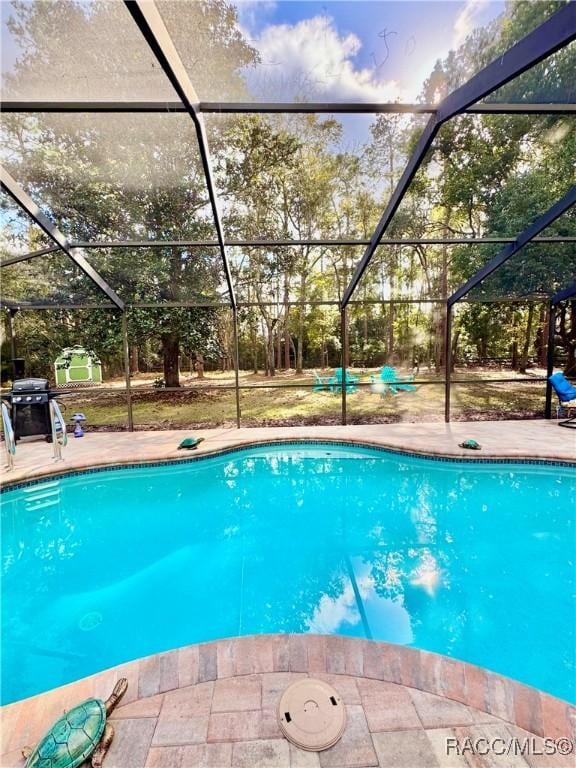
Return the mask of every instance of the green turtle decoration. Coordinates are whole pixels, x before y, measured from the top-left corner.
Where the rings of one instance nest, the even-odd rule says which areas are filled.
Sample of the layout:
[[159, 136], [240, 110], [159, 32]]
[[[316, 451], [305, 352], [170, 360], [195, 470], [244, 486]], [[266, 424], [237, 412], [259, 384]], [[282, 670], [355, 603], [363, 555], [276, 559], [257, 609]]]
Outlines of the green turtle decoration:
[[189, 450], [196, 449], [199, 444], [205, 439], [203, 438], [198, 438], [188, 437], [184, 439], [179, 443], [178, 450], [183, 449], [187, 449]]
[[114, 729], [106, 720], [127, 690], [128, 684], [126, 678], [121, 678], [116, 684], [110, 696], [105, 702], [95, 698], [88, 699], [63, 714], [46, 733], [34, 749], [27, 747], [22, 750], [23, 757], [27, 759], [25, 768], [76, 768], [91, 757], [92, 768], [100, 768], [114, 736]]
[[463, 442], [459, 443], [459, 447], [466, 449], [475, 450], [480, 450], [481, 446], [476, 440], [472, 439], [468, 439]]

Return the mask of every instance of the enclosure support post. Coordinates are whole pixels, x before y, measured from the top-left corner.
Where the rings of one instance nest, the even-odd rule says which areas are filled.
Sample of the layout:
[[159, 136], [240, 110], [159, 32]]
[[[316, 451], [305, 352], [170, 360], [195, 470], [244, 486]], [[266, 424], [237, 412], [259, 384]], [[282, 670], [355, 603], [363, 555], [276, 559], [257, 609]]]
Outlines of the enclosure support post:
[[446, 306], [445, 341], [445, 422], [450, 423], [450, 408], [451, 386], [452, 352], [451, 342], [452, 332], [452, 304], [447, 301]]
[[17, 311], [18, 310], [10, 309], [8, 312], [8, 328], [10, 340], [11, 360], [13, 379], [16, 377], [15, 365], [16, 353], [16, 348], [14, 328], [14, 317]]
[[553, 374], [554, 360], [554, 338], [556, 311], [556, 305], [550, 301], [549, 309], [548, 324], [547, 347], [547, 363], [546, 386], [545, 411], [545, 418], [551, 419], [552, 403], [552, 388], [548, 378]]
[[342, 407], [342, 424], [347, 425], [347, 401], [346, 397], [347, 393], [347, 378], [348, 356], [348, 342], [347, 319], [347, 309], [345, 306], [341, 308], [341, 339], [342, 353], [341, 357], [342, 373], [341, 387]]
[[235, 307], [232, 308], [233, 318], [234, 353], [235, 385], [236, 415], [237, 428], [241, 428], [241, 409], [240, 400], [239, 377], [239, 343], [238, 324], [237, 311]]
[[134, 431], [132, 404], [131, 395], [130, 368], [130, 360], [128, 338], [126, 312], [123, 312], [122, 317], [122, 326], [123, 346], [124, 364], [126, 388], [126, 394], [128, 417], [128, 427], [130, 432]]

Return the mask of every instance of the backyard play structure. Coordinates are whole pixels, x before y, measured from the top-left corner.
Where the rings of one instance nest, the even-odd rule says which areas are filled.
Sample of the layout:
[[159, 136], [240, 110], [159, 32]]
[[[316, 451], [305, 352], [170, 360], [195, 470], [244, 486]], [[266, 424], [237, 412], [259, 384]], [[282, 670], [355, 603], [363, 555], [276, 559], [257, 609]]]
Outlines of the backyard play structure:
[[[420, 237], [395, 239], [386, 236], [392, 220], [442, 127], [462, 114], [569, 115], [575, 112], [575, 104], [533, 103], [524, 97], [513, 103], [487, 100], [490, 95], [571, 44], [576, 38], [576, 3], [564, 4], [543, 23], [436, 104], [314, 102], [294, 103], [238, 102], [202, 102], [178, 51], [178, 41], [173, 38], [154, 2], [125, 2], [126, 20], [141, 32], [142, 56], [152, 56], [155, 66], [162, 71], [178, 99], [152, 102], [107, 99], [101, 102], [57, 97], [40, 102], [24, 98], [3, 101], [3, 113], [32, 114], [36, 112], [103, 114], [114, 120], [114, 113], [179, 113], [189, 118], [197, 139], [216, 237], [209, 241], [114, 240], [105, 242], [69, 240], [45, 211], [41, 200], [32, 199], [22, 184], [4, 166], [1, 170], [1, 187], [48, 237], [52, 244], [40, 250], [4, 257], [2, 267], [55, 254], [63, 255], [101, 291], [104, 301], [99, 307], [108, 307], [121, 312], [128, 427], [133, 430], [130, 377], [130, 354], [125, 310], [166, 305], [145, 301], [126, 303], [90, 261], [90, 251], [105, 248], [157, 249], [170, 245], [176, 247], [210, 246], [219, 250], [227, 292], [228, 306], [232, 314], [237, 426], [241, 426], [240, 389], [238, 370], [238, 310], [255, 305], [237, 300], [228, 253], [229, 247], [332, 246], [362, 245], [365, 249], [337, 303], [340, 314], [341, 364], [331, 381], [318, 376], [307, 385], [312, 389], [328, 388], [340, 394], [342, 424], [347, 424], [347, 396], [359, 386], [374, 386], [375, 382], [358, 383], [346, 372], [349, 367], [348, 311], [358, 286], [380, 245], [465, 245], [500, 244], [501, 250], [447, 298], [422, 300], [444, 314], [444, 412], [446, 422], [451, 421], [451, 387], [468, 382], [453, 381], [452, 362], [453, 347], [452, 328], [455, 306], [513, 257], [521, 261], [523, 250], [532, 243], [576, 243], [575, 235], [546, 235], [544, 231], [576, 204], [576, 186], [570, 186], [564, 195], [514, 237]], [[204, 120], [205, 113], [232, 114], [429, 114], [428, 120], [371, 236], [366, 239], [287, 239], [227, 241], [224, 234]], [[573, 275], [566, 274], [565, 288], [552, 287], [544, 298], [548, 304], [547, 375], [523, 380], [540, 383], [546, 388], [545, 416], [552, 418], [552, 390], [548, 379], [554, 368], [554, 327], [558, 307], [574, 300], [576, 289]], [[9, 329], [17, 312], [59, 309], [57, 304], [6, 300], [2, 304], [9, 317]], [[400, 378], [392, 368], [380, 374], [380, 382], [389, 392], [412, 391], [412, 380]], [[69, 386], [80, 374], [81, 365], [56, 367], [58, 381]], [[97, 364], [87, 362], [85, 367], [96, 384], [101, 377]], [[200, 302], [177, 303], [173, 306], [214, 306]], [[267, 384], [278, 388], [291, 385]], [[373, 303], [387, 303], [384, 298]]]
[[79, 345], [68, 348], [64, 348], [54, 364], [56, 386], [68, 387], [81, 386], [88, 386], [102, 383], [102, 367], [100, 361], [93, 352], [89, 352]]

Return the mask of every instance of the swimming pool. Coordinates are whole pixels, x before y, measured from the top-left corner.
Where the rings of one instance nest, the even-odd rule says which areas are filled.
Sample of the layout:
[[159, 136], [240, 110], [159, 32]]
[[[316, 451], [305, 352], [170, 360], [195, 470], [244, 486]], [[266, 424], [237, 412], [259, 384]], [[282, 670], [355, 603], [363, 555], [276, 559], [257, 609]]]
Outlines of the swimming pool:
[[411, 645], [478, 664], [574, 702], [574, 508], [576, 469], [560, 465], [472, 463], [423, 459], [369, 448], [327, 444], [294, 444], [253, 447], [188, 463], [82, 473], [6, 490], [2, 495], [2, 703], [23, 698], [127, 660], [188, 644], [236, 635], [272, 632], [337, 633]]

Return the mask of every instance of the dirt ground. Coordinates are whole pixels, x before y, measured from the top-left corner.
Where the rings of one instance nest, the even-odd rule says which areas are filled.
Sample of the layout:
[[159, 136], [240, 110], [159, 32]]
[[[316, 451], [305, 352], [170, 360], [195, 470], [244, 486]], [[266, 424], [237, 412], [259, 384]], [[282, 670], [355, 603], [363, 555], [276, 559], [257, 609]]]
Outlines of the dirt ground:
[[[136, 429], [158, 429], [236, 425], [236, 399], [233, 373], [207, 373], [205, 379], [183, 375], [181, 389], [155, 389], [152, 384], [157, 374], [140, 374], [132, 378], [132, 409]], [[293, 372], [280, 372], [272, 378], [242, 370], [239, 375], [242, 426], [275, 426], [340, 424], [342, 416], [341, 393], [314, 389], [314, 371], [308, 371], [299, 377]], [[530, 371], [529, 382], [518, 381], [529, 377], [508, 370], [480, 369], [461, 369], [453, 373], [454, 383], [451, 390], [451, 417], [455, 420], [480, 420], [537, 418], [543, 416], [545, 385], [539, 379], [545, 372], [537, 370]], [[381, 394], [370, 384], [370, 375], [378, 377], [378, 370], [352, 370], [351, 374], [358, 377], [359, 386], [347, 395], [347, 421], [352, 424], [440, 421], [444, 419], [444, 386], [441, 375], [425, 371], [415, 378], [416, 391]], [[77, 390], [61, 398], [66, 419], [79, 410], [87, 416], [87, 429], [127, 429], [127, 403], [124, 379], [118, 379], [97, 387]], [[330, 376], [332, 371], [318, 371], [321, 375]], [[494, 379], [507, 379], [511, 381], [499, 383]]]

